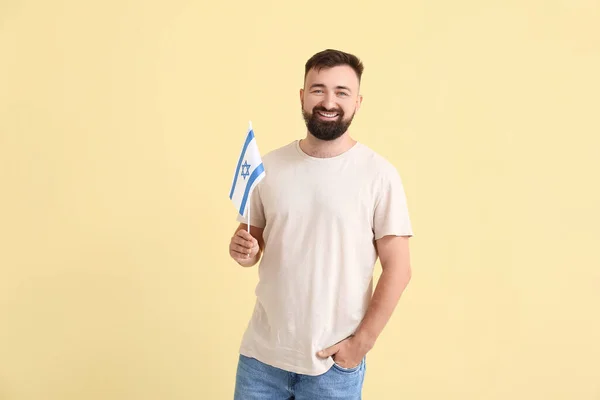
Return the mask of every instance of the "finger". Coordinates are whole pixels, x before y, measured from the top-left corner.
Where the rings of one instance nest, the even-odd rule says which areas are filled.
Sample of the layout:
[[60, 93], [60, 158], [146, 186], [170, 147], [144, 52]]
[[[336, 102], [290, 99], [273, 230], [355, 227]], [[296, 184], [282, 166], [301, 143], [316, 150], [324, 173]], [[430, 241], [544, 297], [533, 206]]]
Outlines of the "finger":
[[231, 249], [241, 254], [246, 255], [250, 254], [252, 251], [251, 249], [243, 246], [235, 245], [237, 244], [232, 244]]
[[250, 256], [246, 253], [241, 253], [234, 250], [231, 250], [230, 255], [231, 253], [232, 258], [237, 261], [238, 260], [247, 260], [249, 257]]
[[340, 345], [338, 344], [335, 345], [330, 347], [324, 350], [318, 352], [318, 356], [324, 358], [328, 357], [333, 355], [339, 351]]
[[244, 230], [238, 230], [234, 236], [241, 238], [241, 239], [257, 243], [257, 239], [252, 236], [251, 234]]
[[241, 229], [236, 232], [236, 235], [246, 240], [251, 241], [255, 240], [255, 239], [250, 233], [245, 230]]
[[247, 248], [251, 248], [254, 247], [254, 243], [250, 241], [248, 241], [242, 238], [236, 236], [236, 237], [233, 238], [233, 243]]

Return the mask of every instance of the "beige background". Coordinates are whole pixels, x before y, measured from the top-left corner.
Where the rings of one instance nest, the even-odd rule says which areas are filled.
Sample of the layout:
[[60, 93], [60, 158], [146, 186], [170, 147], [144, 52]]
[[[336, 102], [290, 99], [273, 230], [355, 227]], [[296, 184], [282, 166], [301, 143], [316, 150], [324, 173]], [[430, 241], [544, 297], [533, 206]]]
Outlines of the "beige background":
[[242, 270], [228, 258], [227, 245], [235, 224], [235, 211], [227, 196], [248, 120], [252, 119], [262, 154], [305, 135], [298, 96], [305, 59], [328, 46], [356, 53], [364, 60], [363, 106], [353, 125], [355, 137], [387, 157], [403, 175], [415, 232], [412, 242], [413, 279], [395, 314], [369, 357], [364, 399], [459, 400], [600, 400], [600, 258], [598, 254], [600, 143], [600, 3], [592, 0], [375, 2], [341, 1], [266, 2], [117, 1], [1, 1], [0, 11], [0, 400], [135, 400], [232, 399], [238, 345], [253, 306], [256, 269]]

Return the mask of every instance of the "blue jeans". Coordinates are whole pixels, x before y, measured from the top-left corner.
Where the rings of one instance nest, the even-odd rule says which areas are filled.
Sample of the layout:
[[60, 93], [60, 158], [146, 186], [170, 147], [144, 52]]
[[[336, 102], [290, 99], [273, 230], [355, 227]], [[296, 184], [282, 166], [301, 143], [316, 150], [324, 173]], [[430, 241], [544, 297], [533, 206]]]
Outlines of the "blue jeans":
[[334, 364], [325, 374], [314, 376], [292, 373], [263, 363], [255, 359], [240, 355], [237, 370], [234, 400], [360, 400], [366, 368], [366, 359], [362, 360], [361, 364], [355, 368], [346, 369]]

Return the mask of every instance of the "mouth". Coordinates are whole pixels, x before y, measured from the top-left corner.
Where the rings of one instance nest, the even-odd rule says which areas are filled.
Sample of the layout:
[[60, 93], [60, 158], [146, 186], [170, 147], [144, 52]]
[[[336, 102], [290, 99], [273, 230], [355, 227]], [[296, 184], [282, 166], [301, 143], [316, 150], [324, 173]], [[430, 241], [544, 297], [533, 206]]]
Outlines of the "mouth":
[[339, 113], [335, 112], [331, 112], [317, 111], [317, 113], [320, 117], [324, 119], [331, 120], [337, 118], [339, 115]]

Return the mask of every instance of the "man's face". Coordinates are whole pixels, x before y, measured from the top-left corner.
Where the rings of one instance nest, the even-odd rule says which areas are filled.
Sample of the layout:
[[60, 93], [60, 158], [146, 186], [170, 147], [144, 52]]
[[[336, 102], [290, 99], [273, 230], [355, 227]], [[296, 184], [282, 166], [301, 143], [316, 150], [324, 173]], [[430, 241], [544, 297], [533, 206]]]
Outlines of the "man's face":
[[302, 110], [308, 131], [316, 138], [327, 141], [336, 139], [345, 133], [350, 125], [355, 113], [359, 109], [362, 99], [359, 95], [359, 83], [357, 75], [350, 66], [342, 65], [317, 71], [312, 68], [306, 76], [304, 88], [300, 90]]

